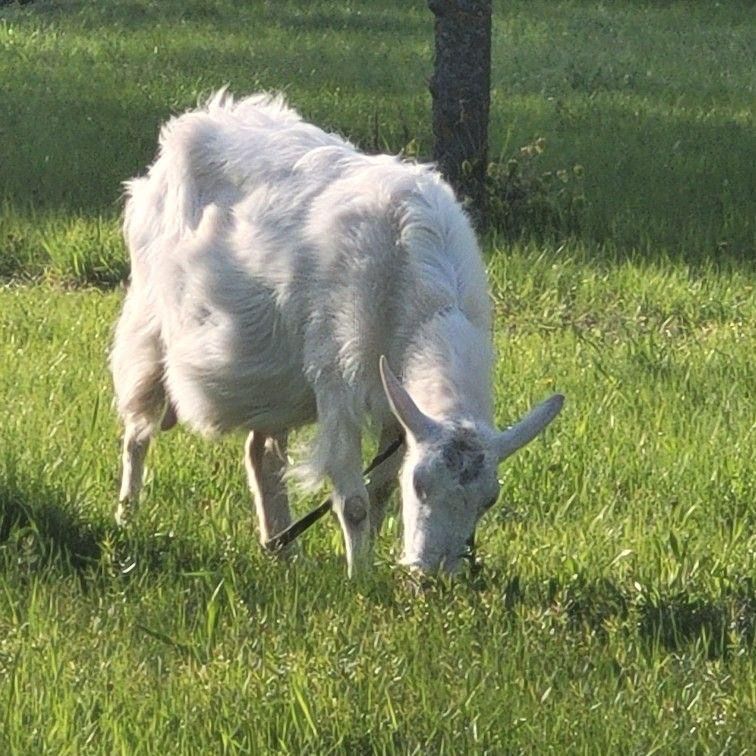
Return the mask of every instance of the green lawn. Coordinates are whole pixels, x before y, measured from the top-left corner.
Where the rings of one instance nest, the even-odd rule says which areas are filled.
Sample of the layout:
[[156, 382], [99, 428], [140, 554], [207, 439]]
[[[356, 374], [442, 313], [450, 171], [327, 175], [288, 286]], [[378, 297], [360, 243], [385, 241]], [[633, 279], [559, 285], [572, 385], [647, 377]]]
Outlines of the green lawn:
[[[430, 15], [423, 2], [272, 2], [81, 0], [0, 8], [0, 629], [0, 754], [117, 753], [748, 753], [756, 737], [756, 334], [753, 89], [756, 16], [751, 3], [496, 2], [491, 153], [508, 160], [539, 136], [547, 148], [528, 168], [536, 173], [582, 165], [583, 215], [571, 228], [528, 228], [512, 243], [503, 229], [485, 242], [496, 309], [496, 412], [503, 425], [554, 388], [565, 392], [569, 403], [547, 434], [502, 467], [503, 498], [478, 531], [483, 570], [414, 595], [394, 566], [400, 525], [392, 516], [377, 548], [375, 575], [357, 585], [346, 581], [339, 528], [327, 520], [303, 538], [303, 555], [286, 565], [268, 559], [257, 545], [241, 463], [241, 438], [211, 444], [179, 429], [160, 438], [151, 451], [143, 508], [127, 531], [112, 522], [119, 469], [119, 440], [106, 359], [127, 263], [118, 228], [120, 182], [144, 169], [154, 154], [159, 122], [226, 82], [236, 91], [281, 87], [307, 116], [372, 150], [429, 152]], [[295, 507], [304, 512], [315, 500], [301, 495]]]

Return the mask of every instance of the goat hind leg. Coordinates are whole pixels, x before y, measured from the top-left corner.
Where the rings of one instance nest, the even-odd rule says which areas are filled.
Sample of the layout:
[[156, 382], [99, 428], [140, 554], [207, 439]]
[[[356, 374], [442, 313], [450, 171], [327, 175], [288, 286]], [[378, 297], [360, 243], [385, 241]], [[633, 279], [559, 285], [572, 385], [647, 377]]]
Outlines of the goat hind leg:
[[152, 437], [158, 430], [166, 402], [162, 379], [161, 371], [146, 376], [135, 386], [125, 413], [122, 459], [122, 478], [118, 505], [115, 517], [119, 525], [124, 524], [128, 517], [137, 507], [144, 476], [144, 462]]
[[263, 544], [289, 526], [291, 522], [291, 517], [286, 486], [283, 478], [286, 466], [286, 451], [287, 435], [283, 434], [275, 437], [266, 435], [258, 431], [251, 431], [248, 436], [245, 445], [244, 461], [247, 474], [249, 487], [253, 495], [258, 520], [260, 539]]
[[126, 520], [127, 516], [137, 505], [143, 477], [145, 458], [151, 438], [157, 430], [166, 410], [166, 394], [164, 383], [163, 352], [156, 327], [149, 319], [149, 309], [139, 299], [136, 292], [132, 289], [127, 296], [123, 311], [117, 326], [111, 364], [118, 410], [124, 424], [122, 463], [122, 478], [116, 520], [120, 525]]
[[144, 462], [151, 438], [151, 433], [133, 422], [126, 425], [123, 442], [122, 463], [122, 478], [118, 506], [115, 514], [115, 518], [118, 525], [124, 525], [127, 521], [130, 514], [136, 509], [142, 485], [144, 472]]

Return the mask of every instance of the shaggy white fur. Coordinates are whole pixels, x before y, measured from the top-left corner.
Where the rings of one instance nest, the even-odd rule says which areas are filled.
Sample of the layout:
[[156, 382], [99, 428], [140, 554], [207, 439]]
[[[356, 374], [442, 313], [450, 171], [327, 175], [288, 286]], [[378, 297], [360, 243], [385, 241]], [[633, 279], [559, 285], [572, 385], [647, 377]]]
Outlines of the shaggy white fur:
[[[248, 472], [258, 503], [262, 535], [288, 521], [288, 505], [281, 490], [281, 465], [270, 465], [274, 439], [283, 444], [287, 430], [317, 420], [318, 432], [304, 470], [311, 483], [329, 476], [334, 486], [334, 506], [344, 529], [350, 570], [369, 545], [369, 524], [380, 525], [383, 502], [370, 502], [361, 475], [360, 435], [366, 418], [372, 418], [388, 440], [402, 424], [408, 433], [408, 460], [424, 469], [465, 429], [487, 450], [482, 495], [490, 499], [495, 486], [497, 432], [492, 429], [490, 311], [484, 268], [471, 225], [448, 186], [433, 169], [388, 156], [366, 156], [340, 137], [306, 123], [279, 96], [257, 95], [236, 102], [223, 90], [201, 108], [170, 120], [161, 131], [159, 155], [146, 176], [128, 182], [124, 229], [131, 258], [131, 284], [117, 328], [112, 363], [119, 412], [125, 423], [123, 505], [138, 497], [145, 451], [169, 402], [178, 419], [206, 435], [244, 427], [258, 436], [257, 458], [248, 442]], [[410, 480], [403, 494], [405, 511], [405, 552], [407, 560], [422, 567], [454, 562], [462, 548], [446, 531], [431, 545], [408, 529], [407, 506], [422, 509]], [[398, 407], [402, 402], [401, 391], [420, 413], [438, 424], [438, 437], [419, 444]], [[388, 365], [382, 378], [378, 360], [382, 354], [403, 379], [392, 397]], [[387, 497], [396, 464], [376, 477], [381, 499]], [[460, 537], [466, 539], [480, 514], [480, 505], [472, 503]], [[452, 479], [444, 496], [466, 502]], [[268, 473], [260, 460], [268, 454]]]

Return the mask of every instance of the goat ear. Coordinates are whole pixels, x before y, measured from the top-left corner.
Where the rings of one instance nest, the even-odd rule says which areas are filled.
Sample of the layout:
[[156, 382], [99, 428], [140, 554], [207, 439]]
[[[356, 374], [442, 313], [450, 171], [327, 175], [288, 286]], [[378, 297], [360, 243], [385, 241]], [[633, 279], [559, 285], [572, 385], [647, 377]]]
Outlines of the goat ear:
[[418, 440], [426, 439], [435, 434], [438, 425], [434, 420], [423, 413], [418, 407], [391, 370], [385, 357], [382, 355], [379, 362], [379, 366], [383, 387], [391, 409], [396, 418], [408, 433]]
[[564, 396], [555, 394], [531, 410], [524, 418], [497, 435], [496, 446], [500, 462], [535, 438], [561, 411], [564, 401]]

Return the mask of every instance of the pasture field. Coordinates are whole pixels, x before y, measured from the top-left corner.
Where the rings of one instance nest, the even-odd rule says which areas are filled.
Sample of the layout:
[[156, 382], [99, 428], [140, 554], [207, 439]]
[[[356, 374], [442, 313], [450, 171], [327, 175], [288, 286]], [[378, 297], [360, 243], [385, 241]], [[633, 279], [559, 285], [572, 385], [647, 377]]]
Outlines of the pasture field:
[[[577, 188], [584, 199], [576, 222], [562, 223], [559, 188], [543, 189], [555, 209], [547, 225], [485, 238], [496, 316], [496, 413], [501, 425], [556, 388], [568, 395], [566, 409], [545, 435], [502, 466], [502, 500], [479, 527], [480, 571], [437, 582], [417, 596], [395, 567], [400, 525], [394, 513], [378, 543], [374, 575], [348, 583], [338, 528], [327, 520], [304, 537], [300, 556], [283, 564], [264, 555], [257, 543], [241, 463], [241, 437], [210, 443], [178, 429], [160, 438], [151, 451], [142, 508], [128, 529], [118, 530], [112, 520], [119, 470], [119, 434], [105, 360], [127, 268], [118, 226], [120, 184], [152, 160], [159, 123], [226, 82], [237, 92], [281, 87], [310, 120], [339, 131], [367, 149], [428, 154], [430, 114], [425, 84], [432, 48], [431, 19], [424, 2], [389, 0], [231, 3], [225, 0], [52, 0], [0, 7], [0, 734], [0, 754], [293, 753], [750, 753], [756, 740], [756, 335], [753, 88], [756, 14], [751, 3], [495, 2], [492, 156], [520, 160], [533, 177], [581, 166]], [[518, 149], [541, 136], [547, 149], [527, 160]], [[295, 508], [302, 513], [321, 497], [296, 495]]]

